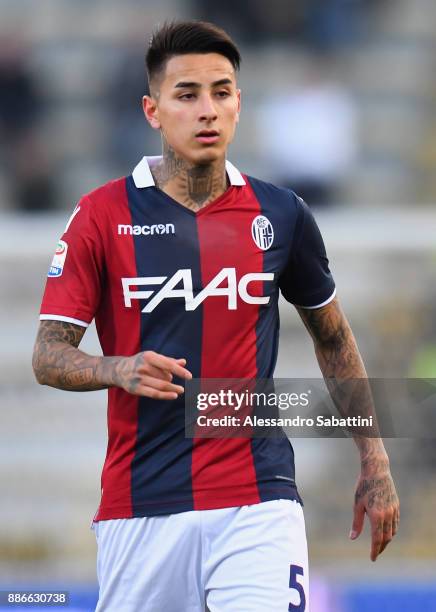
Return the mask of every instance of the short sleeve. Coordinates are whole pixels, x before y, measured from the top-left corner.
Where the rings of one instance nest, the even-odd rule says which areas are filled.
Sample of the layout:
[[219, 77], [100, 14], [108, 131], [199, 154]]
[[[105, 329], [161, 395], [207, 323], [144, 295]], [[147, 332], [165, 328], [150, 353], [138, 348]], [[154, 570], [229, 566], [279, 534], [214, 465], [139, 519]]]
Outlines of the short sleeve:
[[280, 278], [279, 285], [284, 298], [295, 305], [306, 308], [317, 308], [326, 304], [334, 298], [336, 290], [334, 281], [331, 273], [324, 243], [321, 234], [311, 210], [301, 198], [295, 196], [297, 205], [297, 219], [293, 243], [287, 264]]
[[78, 203], [66, 226], [64, 233], [58, 243], [49, 271], [40, 312], [40, 320], [58, 320], [76, 323], [86, 327], [93, 320], [100, 301], [101, 289], [104, 261], [101, 235], [93, 214], [93, 205], [90, 199], [85, 195]]

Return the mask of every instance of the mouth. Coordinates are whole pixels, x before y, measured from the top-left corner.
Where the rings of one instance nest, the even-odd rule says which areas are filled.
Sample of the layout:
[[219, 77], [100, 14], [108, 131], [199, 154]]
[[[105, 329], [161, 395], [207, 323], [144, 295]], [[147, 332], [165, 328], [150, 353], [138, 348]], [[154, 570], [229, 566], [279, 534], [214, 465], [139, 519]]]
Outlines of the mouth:
[[199, 142], [206, 144], [213, 144], [219, 140], [219, 132], [215, 130], [202, 130], [195, 135], [195, 139]]

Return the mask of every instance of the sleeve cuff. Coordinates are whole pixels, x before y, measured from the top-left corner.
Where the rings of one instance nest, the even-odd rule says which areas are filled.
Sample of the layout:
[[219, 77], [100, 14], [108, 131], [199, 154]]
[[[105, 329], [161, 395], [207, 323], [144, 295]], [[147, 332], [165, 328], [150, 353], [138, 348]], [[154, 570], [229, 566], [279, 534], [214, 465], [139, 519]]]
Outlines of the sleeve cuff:
[[89, 327], [89, 323], [86, 322], [78, 319], [66, 316], [54, 314], [40, 314], [40, 320], [51, 320], [67, 322], [71, 323], [85, 327]]
[[316, 305], [307, 306], [303, 305], [293, 304], [296, 306], [300, 308], [307, 309], [317, 309], [322, 307], [326, 305], [332, 301], [335, 298], [336, 294], [336, 287], [335, 287], [332, 294], [331, 294], [329, 298], [322, 302]]

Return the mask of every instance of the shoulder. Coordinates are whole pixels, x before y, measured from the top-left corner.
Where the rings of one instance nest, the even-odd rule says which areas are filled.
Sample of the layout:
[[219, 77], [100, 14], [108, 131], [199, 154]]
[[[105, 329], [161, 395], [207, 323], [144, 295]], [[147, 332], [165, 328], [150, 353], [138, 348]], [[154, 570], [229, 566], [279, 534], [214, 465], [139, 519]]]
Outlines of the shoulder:
[[247, 175], [246, 178], [247, 182], [251, 187], [256, 197], [263, 208], [267, 209], [282, 210], [283, 214], [288, 214], [295, 218], [303, 216], [307, 206], [304, 202], [295, 192], [290, 189], [275, 185], [275, 184]]
[[94, 210], [103, 208], [107, 208], [112, 204], [116, 204], [121, 199], [126, 197], [126, 177], [115, 178], [83, 195], [82, 200], [87, 201], [90, 206], [91, 204]]
[[125, 193], [125, 177], [112, 180], [104, 184], [81, 196], [67, 223], [64, 233], [69, 232], [71, 225], [73, 228], [73, 233], [88, 232], [94, 228], [98, 233], [98, 228], [101, 228], [110, 217], [114, 206], [119, 204]]

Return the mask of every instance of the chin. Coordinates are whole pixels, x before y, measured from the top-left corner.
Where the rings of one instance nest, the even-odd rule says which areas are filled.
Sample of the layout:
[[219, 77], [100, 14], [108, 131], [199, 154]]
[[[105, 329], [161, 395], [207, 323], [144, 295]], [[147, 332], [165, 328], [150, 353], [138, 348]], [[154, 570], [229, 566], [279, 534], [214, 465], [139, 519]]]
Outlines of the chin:
[[220, 149], [210, 146], [212, 147], [205, 148], [195, 153], [192, 157], [192, 162], [198, 164], [207, 164], [212, 163], [222, 158], [224, 154]]
[[225, 156], [225, 151], [222, 146], [212, 146], [194, 147], [190, 149], [185, 149], [179, 148], [178, 150], [174, 147], [175, 152], [188, 163], [196, 165], [204, 165], [213, 163], [224, 158]]

